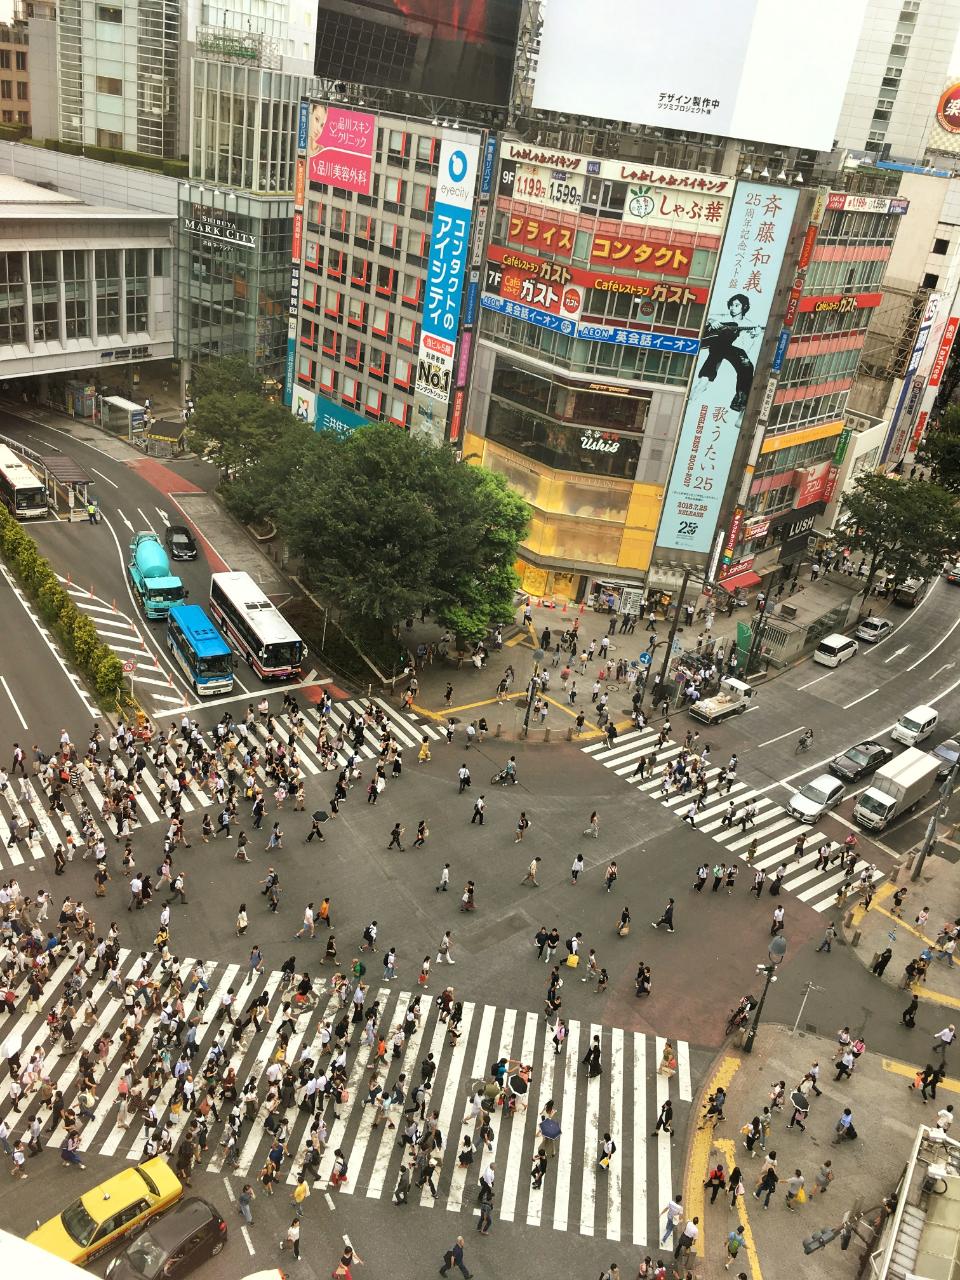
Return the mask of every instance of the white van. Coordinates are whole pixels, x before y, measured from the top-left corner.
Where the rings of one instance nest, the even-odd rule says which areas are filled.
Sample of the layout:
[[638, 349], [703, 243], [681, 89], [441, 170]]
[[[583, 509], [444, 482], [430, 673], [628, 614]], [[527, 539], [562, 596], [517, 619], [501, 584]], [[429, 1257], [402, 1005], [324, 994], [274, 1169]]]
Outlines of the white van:
[[828, 635], [822, 640], [813, 654], [814, 662], [831, 667], [836, 667], [854, 656], [858, 653], [858, 644], [851, 638], [839, 633]]
[[929, 706], [919, 705], [901, 716], [891, 732], [892, 738], [908, 746], [916, 746], [933, 732], [938, 722], [938, 711]]

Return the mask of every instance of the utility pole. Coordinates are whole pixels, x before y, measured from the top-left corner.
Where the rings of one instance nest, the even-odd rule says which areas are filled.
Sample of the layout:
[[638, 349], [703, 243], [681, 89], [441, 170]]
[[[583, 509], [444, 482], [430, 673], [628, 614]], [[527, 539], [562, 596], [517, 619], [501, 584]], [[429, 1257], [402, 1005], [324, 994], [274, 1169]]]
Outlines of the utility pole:
[[937, 822], [945, 814], [955, 786], [960, 761], [957, 762], [939, 789], [939, 800], [928, 822], [923, 843], [911, 873], [911, 881], [918, 880], [926, 857], [932, 849], [935, 842]]
[[765, 974], [765, 983], [750, 1030], [744, 1042], [743, 1051], [746, 1055], [752, 1052], [764, 1004], [771, 982], [776, 981], [775, 971], [783, 959], [787, 946], [787, 940], [782, 934], [778, 934], [770, 942], [768, 948], [769, 964], [757, 966], [757, 971]]
[[685, 569], [673, 620], [666, 647], [666, 651], [660, 672], [659, 683], [661, 690], [665, 688], [667, 672], [675, 638], [678, 627], [686, 590], [691, 574], [691, 569]]
[[760, 647], [766, 626], [767, 613], [770, 602], [770, 595], [768, 591], [764, 597], [764, 604], [758, 615], [756, 628], [753, 635], [751, 646], [746, 659], [743, 675], [746, 680], [749, 676], [756, 652]]

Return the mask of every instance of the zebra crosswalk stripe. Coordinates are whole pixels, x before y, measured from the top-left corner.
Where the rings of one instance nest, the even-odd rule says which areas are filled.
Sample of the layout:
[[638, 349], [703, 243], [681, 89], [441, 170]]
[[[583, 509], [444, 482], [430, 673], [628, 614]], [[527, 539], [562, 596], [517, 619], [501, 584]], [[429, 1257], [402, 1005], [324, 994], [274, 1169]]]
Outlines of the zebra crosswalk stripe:
[[[785, 809], [738, 778], [729, 776], [722, 793], [716, 790], [695, 816], [695, 829], [720, 845], [726, 855], [734, 854], [755, 870], [771, 871], [787, 860], [798, 837], [802, 834], [811, 850], [790, 861], [783, 882], [783, 892], [792, 893], [820, 914], [836, 907], [836, 894], [846, 877], [842, 871], [817, 870], [815, 848], [826, 838], [823, 833], [797, 821]], [[626, 781], [633, 789], [655, 800], [682, 819], [698, 797], [694, 790], [684, 794], [664, 790], [663, 766], [676, 758], [683, 748], [669, 738], [657, 749], [658, 733], [648, 727], [620, 735], [610, 749], [602, 739], [582, 747], [581, 751]], [[756, 809], [752, 823], [741, 825], [738, 819], [723, 825], [731, 798], [739, 815], [750, 804]], [[635, 770], [639, 760], [652, 752], [655, 757], [649, 772], [638, 782]], [[714, 783], [720, 772], [719, 766], [709, 764], [704, 771], [709, 783]], [[853, 869], [856, 877], [869, 866], [859, 859]], [[747, 850], [756, 840], [756, 853], [748, 859]], [[875, 883], [885, 877], [879, 870], [872, 875]], [[831, 857], [840, 847], [831, 841]]]
[[[666, 1077], [648, 1074], [648, 1063], [659, 1061], [664, 1041], [619, 1028], [571, 1020], [563, 1054], [554, 1054], [551, 1029], [538, 1014], [489, 1004], [465, 1003], [460, 1036], [451, 1050], [444, 1046], [449, 1030], [431, 1000], [395, 1065], [406, 1073], [408, 1089], [416, 1086], [415, 1069], [424, 1052], [433, 1052], [438, 1066], [428, 1110], [437, 1110], [443, 1139], [435, 1200], [426, 1185], [418, 1201], [424, 1208], [472, 1209], [473, 1184], [489, 1160], [496, 1159], [496, 1215], [504, 1219], [644, 1246], [656, 1228], [655, 1211], [671, 1192], [670, 1139], [647, 1140], [648, 1114], [673, 1091], [676, 1105], [690, 1103], [689, 1047], [677, 1041], [678, 1072], [672, 1087]], [[11, 1030], [22, 1035], [25, 1057], [37, 1047], [47, 1045], [44, 1073], [71, 1105], [77, 1087], [80, 1050], [92, 1052], [100, 1067], [92, 1115], [82, 1121], [80, 1151], [132, 1160], [142, 1158], [146, 1125], [136, 1116], [124, 1127], [118, 1088], [127, 1066], [126, 1044], [119, 1034], [126, 1011], [121, 991], [142, 969], [142, 958], [123, 948], [116, 989], [100, 978], [91, 984], [97, 1012], [92, 1024], [79, 1026], [72, 1050], [50, 1046], [46, 1013], [62, 995], [76, 958], [59, 960], [35, 1008], [17, 1010]], [[339, 1193], [377, 1199], [390, 1194], [407, 1152], [396, 1149], [402, 1118], [395, 1129], [373, 1127], [374, 1108], [367, 1106], [367, 1077], [376, 1055], [362, 1038], [351, 1050], [346, 1102], [338, 1102], [315, 1186], [326, 1187], [336, 1146], [347, 1155], [349, 1176]], [[459, 1167], [458, 1158], [471, 1080], [489, 1077], [489, 1061], [506, 1057], [530, 1063], [534, 1069], [528, 1108], [509, 1114], [498, 1108], [489, 1119], [494, 1135], [492, 1152], [481, 1151], [472, 1166]], [[244, 1002], [265, 992], [277, 998], [284, 975], [274, 970], [243, 986], [240, 965], [208, 966], [205, 1019], [198, 1027], [194, 1075], [227, 1024], [217, 1014], [228, 987], [243, 991]], [[262, 1100], [255, 1120], [245, 1123], [237, 1167], [227, 1167], [213, 1119], [203, 1169], [247, 1180], [274, 1143]], [[278, 1050], [279, 1019], [237, 1045], [228, 1037], [222, 1067], [232, 1064], [240, 1081], [261, 1075]], [[298, 1016], [287, 1047], [287, 1063], [315, 1056], [320, 1021], [337, 1016], [339, 1001], [329, 990]], [[538, 1117], [548, 1098], [555, 1098], [561, 1133], [542, 1190], [532, 1189], [528, 1169], [539, 1140]], [[385, 984], [374, 993], [381, 1003], [383, 1027], [397, 1025], [410, 1002], [412, 993]], [[153, 1104], [162, 1127], [172, 1121], [175, 1146], [189, 1113], [172, 1117], [173, 1076], [163, 1084]], [[153, 1058], [161, 1014], [146, 1009], [135, 1054], [142, 1068]], [[280, 1113], [290, 1127], [290, 1153], [301, 1152], [312, 1119], [309, 1110], [294, 1106]], [[605, 1071], [588, 1081], [580, 1068], [581, 1051], [599, 1035]], [[609, 1171], [597, 1166], [603, 1133], [611, 1133], [617, 1149]], [[7, 1098], [0, 1099], [0, 1112], [19, 1130], [29, 1109], [14, 1115]], [[197, 987], [183, 994], [186, 1017], [197, 1009]], [[177, 971], [185, 982], [197, 962], [188, 956]], [[292, 1158], [283, 1173], [288, 1184], [295, 1181], [298, 1160]], [[160, 979], [159, 960], [147, 964], [146, 980]], [[61, 1123], [47, 1139], [52, 1148], [64, 1138]], [[104, 1054], [93, 1051], [103, 1035], [108, 1038]]]

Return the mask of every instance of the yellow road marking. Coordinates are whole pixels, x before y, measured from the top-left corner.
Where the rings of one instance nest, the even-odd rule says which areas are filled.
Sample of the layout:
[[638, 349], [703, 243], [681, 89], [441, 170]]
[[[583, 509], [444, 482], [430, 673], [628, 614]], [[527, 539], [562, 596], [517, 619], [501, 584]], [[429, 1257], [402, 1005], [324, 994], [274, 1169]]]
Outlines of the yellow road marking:
[[[745, 1202], [749, 1194], [747, 1190], [741, 1199], [738, 1208], [739, 1217], [734, 1225], [742, 1225], [745, 1244], [751, 1273], [755, 1280], [762, 1280], [758, 1256]], [[716, 1140], [714, 1144], [724, 1155], [728, 1172], [732, 1171], [736, 1165], [736, 1139], [721, 1138]], [[742, 1250], [733, 1266], [741, 1267]], [[724, 1236], [724, 1255], [726, 1255], [726, 1236]], [[701, 1240], [704, 1233], [701, 1229]]]
[[[881, 1060], [884, 1071], [900, 1075], [911, 1080], [915, 1077], [916, 1073], [922, 1069], [918, 1066], [914, 1066], [895, 1060], [885, 1058]], [[960, 1094], [960, 1079], [945, 1077], [938, 1085], [938, 1089], [943, 1089], [953, 1093]]]
[[[704, 1128], [696, 1132], [690, 1150], [684, 1194], [685, 1216], [700, 1218], [700, 1233], [694, 1250], [703, 1257], [705, 1241], [705, 1217], [704, 1210], [705, 1200], [703, 1182], [709, 1169], [711, 1149], [716, 1145], [712, 1128]], [[729, 1086], [741, 1064], [741, 1060], [726, 1054], [721, 1060], [705, 1091], [705, 1095], [714, 1092], [719, 1085], [729, 1091]]]

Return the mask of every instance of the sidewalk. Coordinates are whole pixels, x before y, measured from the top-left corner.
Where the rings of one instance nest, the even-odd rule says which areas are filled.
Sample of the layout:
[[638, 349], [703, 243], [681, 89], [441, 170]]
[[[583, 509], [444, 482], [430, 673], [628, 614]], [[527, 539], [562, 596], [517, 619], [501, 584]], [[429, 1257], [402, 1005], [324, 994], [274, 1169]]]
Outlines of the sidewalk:
[[[905, 966], [926, 948], [933, 951], [937, 934], [944, 923], [960, 917], [960, 864], [935, 855], [928, 855], [919, 880], [913, 883], [905, 872], [892, 883], [884, 883], [879, 887], [868, 912], [857, 906], [851, 914], [850, 926], [844, 929], [848, 942], [854, 943], [859, 932], [859, 941], [852, 952], [868, 969], [885, 948], [889, 947], [893, 953], [884, 972], [876, 980], [894, 988], [901, 988], [904, 1008], [909, 1002], [911, 992], [915, 992], [922, 1004], [937, 1004], [944, 1007], [944, 1024], [958, 1020], [955, 1015], [960, 1009], [960, 962], [950, 963], [935, 954], [929, 961], [926, 980], [914, 984], [909, 991], [902, 987]], [[893, 896], [897, 887], [905, 887], [908, 891], [902, 907], [902, 919], [893, 914]], [[915, 923], [917, 915], [923, 906], [929, 908], [929, 918], [921, 930]]]
[[[790, 1275], [798, 1280], [820, 1280], [821, 1276], [856, 1277], [864, 1244], [855, 1237], [845, 1253], [838, 1240], [807, 1256], [801, 1242], [822, 1228], [839, 1226], [845, 1211], [866, 1212], [895, 1189], [918, 1124], [933, 1123], [937, 1108], [922, 1107], [918, 1096], [909, 1095], [904, 1087], [914, 1068], [867, 1052], [849, 1080], [834, 1081], [835, 1042], [802, 1033], [793, 1036], [783, 1027], [761, 1026], [751, 1056], [734, 1051], [719, 1058], [702, 1100], [720, 1083], [727, 1085], [726, 1118], [715, 1131], [694, 1129], [688, 1145], [684, 1191], [684, 1218], [699, 1216], [701, 1252], [693, 1267], [697, 1280], [715, 1280], [744, 1272], [754, 1280]], [[788, 1099], [782, 1112], [774, 1114], [766, 1152], [776, 1151], [780, 1182], [767, 1210], [753, 1195], [764, 1156], [758, 1145], [755, 1159], [746, 1151], [739, 1129], [768, 1104], [772, 1081], [786, 1081]], [[805, 1133], [787, 1127], [793, 1111], [788, 1096], [815, 1060], [819, 1062], [821, 1097], [811, 1094]], [[736, 1163], [742, 1169], [745, 1195], [734, 1212], [727, 1191], [712, 1204], [702, 1182], [720, 1160], [728, 1177]], [[808, 1202], [789, 1210], [785, 1203], [786, 1181], [799, 1168], [804, 1176]], [[851, 1107], [859, 1138], [834, 1146], [834, 1126], [844, 1107]], [[728, 1272], [724, 1270], [727, 1234], [742, 1223], [746, 1243]], [[938, 1105], [960, 1105], [960, 1080], [948, 1078], [941, 1084]], [[835, 1176], [826, 1194], [809, 1194], [818, 1170], [829, 1159]]]
[[[599, 644], [613, 618], [619, 628], [621, 616], [602, 613], [581, 605], [551, 607], [532, 598], [533, 623], [528, 628], [522, 625], [523, 605], [516, 606], [513, 624], [505, 627], [503, 649], [490, 649], [485, 667], [478, 671], [467, 658], [459, 665], [453, 649], [445, 660], [437, 657], [416, 672], [419, 685], [415, 709], [422, 715], [443, 721], [452, 716], [459, 724], [485, 716], [492, 734], [500, 723], [503, 738], [519, 738], [525, 714], [524, 694], [533, 673], [534, 655], [545, 629], [549, 629], [552, 643], [579, 619], [580, 649], [586, 649], [592, 639]], [[559, 670], [547, 659], [552, 684], [547, 695], [549, 710], [544, 725], [530, 724], [529, 741], [543, 740], [545, 727], [553, 738], [564, 737], [582, 707], [588, 717], [582, 739], [585, 743], [599, 736], [591, 711], [590, 692], [600, 661], [596, 657], [584, 675], [576, 675], [578, 698], [573, 708], [559, 689]], [[850, 580], [821, 580], [804, 582], [795, 594], [784, 592], [782, 600], [796, 606], [798, 623], [821, 615], [851, 596]], [[645, 620], [637, 622], [633, 634], [612, 634], [609, 657], [635, 660], [653, 637]], [[711, 635], [729, 653], [736, 639], [738, 622], [750, 622], [754, 616], [754, 600], [747, 607], [716, 615]], [[419, 644], [436, 646], [444, 629], [429, 615], [423, 624], [416, 618], [412, 628], [402, 627], [400, 642], [414, 655]], [[695, 648], [698, 638], [704, 635], [704, 622], [696, 619], [689, 626], [681, 619], [675, 638], [687, 651]], [[610, 703], [619, 729], [629, 727], [630, 699], [624, 688]], [[509, 701], [497, 703], [496, 688], [509, 665], [515, 673]], [[655, 639], [659, 642], [668, 640], [673, 620], [672, 608], [669, 617], [657, 616]], [[653, 678], [662, 667], [666, 645], [657, 644], [651, 668]], [[696, 611], [705, 603], [705, 597], [689, 598]], [[448, 684], [454, 687], [449, 709], [444, 695]], [[401, 681], [396, 688], [398, 698], [408, 681]], [[649, 696], [645, 708], [651, 710]]]

